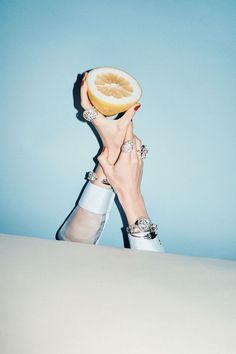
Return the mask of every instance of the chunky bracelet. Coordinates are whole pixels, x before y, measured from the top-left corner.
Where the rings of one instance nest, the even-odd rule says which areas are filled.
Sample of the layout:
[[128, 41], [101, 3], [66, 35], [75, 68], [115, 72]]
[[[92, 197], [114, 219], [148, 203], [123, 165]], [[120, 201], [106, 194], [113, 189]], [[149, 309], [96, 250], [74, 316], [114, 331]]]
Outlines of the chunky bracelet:
[[158, 241], [160, 245], [162, 245], [161, 241], [158, 235], [158, 232], [157, 231], [153, 231], [149, 230], [151, 231], [145, 233], [141, 232], [133, 233], [131, 234], [129, 231], [128, 234], [132, 237], [144, 239], [153, 239], [157, 238]]
[[160, 244], [161, 246], [161, 242], [159, 238], [158, 237], [158, 227], [157, 225], [152, 223], [150, 219], [147, 217], [139, 217], [134, 224], [130, 225], [126, 228], [128, 234], [134, 237], [142, 238], [147, 239], [153, 239], [157, 237]]
[[[86, 174], [85, 178], [89, 180], [90, 181], [92, 181], [99, 180], [96, 173], [93, 171], [88, 171], [90, 172], [86, 172]], [[101, 180], [100, 181], [100, 182], [106, 185], [110, 185], [110, 184], [106, 178]]]
[[141, 216], [136, 220], [134, 224], [128, 226], [127, 231], [132, 234], [135, 233], [143, 232], [147, 232], [151, 231], [156, 232], [157, 230], [157, 225], [153, 224], [150, 219], [150, 218], [145, 216]]

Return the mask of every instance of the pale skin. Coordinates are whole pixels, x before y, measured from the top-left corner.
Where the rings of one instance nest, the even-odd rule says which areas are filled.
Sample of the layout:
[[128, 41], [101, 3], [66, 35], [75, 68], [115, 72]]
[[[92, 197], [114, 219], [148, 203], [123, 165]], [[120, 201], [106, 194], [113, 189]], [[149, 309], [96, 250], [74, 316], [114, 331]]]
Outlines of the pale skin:
[[[92, 121], [92, 122], [101, 138], [104, 147], [102, 152], [98, 158], [99, 164], [96, 171], [99, 180], [92, 182], [100, 187], [111, 188], [100, 182], [103, 178], [107, 178], [115, 191], [124, 210], [129, 224], [133, 224], [137, 219], [137, 218], [142, 216], [146, 217], [148, 216], [141, 190], [141, 182], [143, 170], [143, 161], [140, 154], [141, 142], [133, 133], [133, 125], [132, 120], [140, 104], [136, 104], [129, 109], [128, 109], [120, 119], [114, 120], [109, 120], [98, 111], [98, 117]], [[81, 91], [81, 105], [83, 109], [89, 109], [92, 105], [88, 97], [86, 80], [87, 74], [86, 72], [82, 80]], [[121, 152], [121, 148], [122, 144], [131, 139], [134, 143], [134, 149], [129, 153]]]

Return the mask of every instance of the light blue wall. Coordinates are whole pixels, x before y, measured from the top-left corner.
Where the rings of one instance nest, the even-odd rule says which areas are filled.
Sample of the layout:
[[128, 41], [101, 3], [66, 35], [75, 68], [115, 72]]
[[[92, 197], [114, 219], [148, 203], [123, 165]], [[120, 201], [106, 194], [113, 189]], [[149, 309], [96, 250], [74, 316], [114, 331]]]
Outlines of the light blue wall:
[[[124, 69], [136, 77], [142, 85], [144, 93], [141, 107], [135, 118], [136, 132], [151, 149], [145, 164], [143, 191], [151, 218], [159, 224], [160, 236], [168, 252], [226, 258], [236, 258], [235, 174], [235, 61], [235, 28], [236, 2], [227, 0], [171, 1], [127, 1], [114, 2], [102, 0], [98, 1], [41, 1], [6, 1], [1, 1], [1, 40], [3, 51], [1, 58], [1, 131], [1, 166], [0, 232], [49, 238], [53, 238], [56, 230], [73, 206], [84, 180], [84, 172], [93, 168], [92, 158], [99, 146], [87, 126], [75, 118], [76, 111], [73, 107], [72, 90], [77, 74], [97, 66], [116, 66]], [[122, 246], [120, 230], [121, 222], [115, 207], [101, 243], [108, 245]]]

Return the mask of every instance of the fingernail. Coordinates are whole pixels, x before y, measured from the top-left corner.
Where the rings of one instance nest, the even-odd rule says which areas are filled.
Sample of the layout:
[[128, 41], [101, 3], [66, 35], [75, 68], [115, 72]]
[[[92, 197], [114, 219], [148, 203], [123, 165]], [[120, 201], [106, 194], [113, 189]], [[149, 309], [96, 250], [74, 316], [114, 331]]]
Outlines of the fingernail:
[[141, 104], [139, 104], [135, 106], [134, 109], [136, 112], [141, 106]]

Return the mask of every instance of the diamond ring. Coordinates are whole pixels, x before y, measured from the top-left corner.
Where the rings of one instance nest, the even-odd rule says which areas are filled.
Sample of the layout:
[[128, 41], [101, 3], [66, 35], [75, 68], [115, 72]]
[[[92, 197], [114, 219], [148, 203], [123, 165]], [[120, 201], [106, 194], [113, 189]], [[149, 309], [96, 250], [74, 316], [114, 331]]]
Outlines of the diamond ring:
[[146, 158], [149, 150], [148, 150], [146, 145], [142, 145], [141, 148], [141, 158], [144, 159]]
[[93, 107], [93, 106], [89, 108], [84, 111], [83, 114], [84, 119], [90, 122], [97, 118], [98, 114], [98, 113], [95, 107]]
[[141, 155], [141, 158], [144, 159], [146, 158], [149, 150], [147, 149], [146, 145], [142, 145], [141, 148], [141, 150], [137, 150], [137, 153], [138, 151]]
[[124, 143], [121, 147], [122, 152], [128, 153], [132, 151], [134, 147], [134, 144], [132, 140], [128, 140], [128, 141]]

